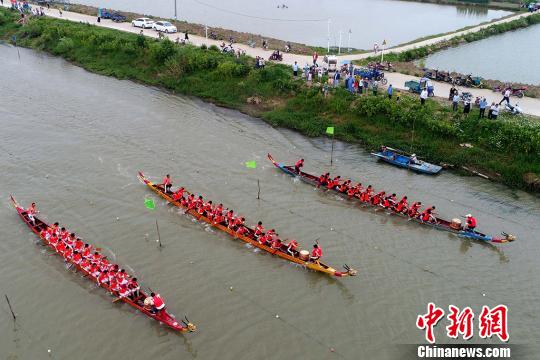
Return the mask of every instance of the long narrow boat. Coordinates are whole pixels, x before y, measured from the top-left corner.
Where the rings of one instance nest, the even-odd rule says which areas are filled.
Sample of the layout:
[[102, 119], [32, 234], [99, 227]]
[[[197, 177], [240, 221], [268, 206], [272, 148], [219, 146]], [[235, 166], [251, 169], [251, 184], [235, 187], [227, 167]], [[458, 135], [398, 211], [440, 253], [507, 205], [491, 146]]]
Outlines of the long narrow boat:
[[406, 154], [395, 149], [389, 148], [387, 147], [385, 151], [381, 151], [370, 154], [381, 160], [393, 165], [411, 170], [420, 173], [433, 175], [438, 173], [442, 170], [441, 166], [436, 165], [423, 161], [418, 161], [417, 163], [413, 164], [410, 163], [410, 157]]
[[[185, 320], [181, 320], [182, 324], [181, 324], [170, 314], [165, 309], [155, 314], [145, 308], [143, 301], [148, 295], [141, 290], [139, 298], [135, 300], [125, 297], [119, 298], [114, 301], [120, 300], [138, 310], [149, 317], [157, 321], [166, 325], [172, 329], [179, 332], [192, 332], [196, 330], [196, 328], [186, 317]], [[35, 216], [34, 217], [35, 222], [29, 219], [26, 210], [17, 203], [13, 196], [10, 196], [13, 204], [19, 215], [28, 226], [41, 240], [48, 248], [54, 250], [56, 254], [55, 248], [51, 245], [45, 237], [41, 235], [42, 230], [46, 230], [49, 226], [49, 225]], [[74, 262], [70, 261], [68, 262], [77, 270], [84, 274], [84, 277], [88, 278], [97, 283], [97, 280], [94, 276]], [[112, 294], [111, 290], [107, 284], [103, 283], [99, 285]]]
[[[292, 255], [287, 252], [287, 248], [285, 244], [279, 249], [274, 249], [269, 246], [264, 245], [255, 239], [254, 232], [252, 228], [245, 226], [247, 231], [246, 235], [240, 235], [228, 227], [215, 222], [207, 217], [200, 214], [194, 209], [189, 210], [178, 201], [176, 201], [167, 193], [165, 193], [163, 185], [155, 184], [148, 180], [142, 172], [139, 172], [138, 177], [141, 182], [145, 184], [156, 193], [173, 205], [177, 207], [186, 209], [187, 213], [193, 216], [228, 234], [234, 238], [239, 239], [251, 245], [271, 254], [313, 270], [337, 277], [353, 276], [357, 275], [357, 271], [351, 268], [347, 265], [344, 265], [345, 271], [339, 271], [321, 262], [305, 261], [300, 258], [300, 251], [295, 251]], [[188, 194], [190, 192], [184, 191]]]
[[[513, 241], [516, 239], [514, 235], [508, 234], [503, 232], [501, 237], [490, 236], [476, 231], [472, 232], [461, 229], [459, 230], [451, 227], [452, 222], [436, 217], [436, 223], [425, 222], [416, 217], [411, 218], [404, 214], [398, 213], [394, 211], [390, 211], [389, 214], [393, 214], [397, 216], [403, 217], [415, 222], [441, 230], [456, 234], [457, 236], [482, 241], [494, 243], [504, 243]], [[317, 176], [304, 172], [296, 173], [294, 166], [289, 166], [275, 161], [271, 154], [267, 154], [268, 158], [278, 169], [291, 176], [300, 178], [303, 181], [314, 186], [319, 187], [319, 181]], [[382, 206], [374, 205], [370, 203], [360, 202], [364, 206], [376, 207], [380, 209]], [[342, 193], [336, 189], [331, 190], [348, 198], [348, 195]], [[355, 195], [354, 199], [360, 201], [359, 197]], [[327, 188], [323, 189], [327, 192]]]

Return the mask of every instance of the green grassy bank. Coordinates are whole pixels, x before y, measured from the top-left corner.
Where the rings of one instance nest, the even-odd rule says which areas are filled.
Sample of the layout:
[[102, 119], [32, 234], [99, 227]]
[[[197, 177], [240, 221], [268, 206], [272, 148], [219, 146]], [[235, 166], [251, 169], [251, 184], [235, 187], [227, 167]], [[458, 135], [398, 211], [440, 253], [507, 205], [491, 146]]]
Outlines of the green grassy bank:
[[[18, 45], [45, 51], [64, 58], [93, 72], [162, 87], [175, 92], [199, 97], [218, 104], [259, 116], [270, 124], [294, 129], [309, 136], [323, 136], [327, 126], [334, 125], [337, 138], [352, 142], [362, 142], [369, 150], [383, 144], [409, 150], [414, 126], [414, 151], [428, 160], [468, 166], [490, 175], [509, 186], [536, 191], [540, 191], [540, 124], [526, 119], [501, 119], [497, 121], [478, 120], [474, 111], [467, 117], [460, 113], [452, 113], [447, 105], [430, 100], [422, 107], [417, 98], [403, 94], [399, 102], [382, 96], [355, 96], [342, 89], [334, 89], [326, 99], [318, 87], [308, 87], [300, 80], [293, 80], [291, 68], [281, 65], [269, 64], [263, 69], [254, 69], [254, 60], [248, 57], [237, 58], [220, 53], [217, 48], [200, 48], [176, 45], [169, 41], [157, 41], [133, 34], [50, 18], [31, 19], [26, 26], [15, 24], [18, 14], [0, 8], [0, 38], [11, 39], [15, 34]], [[460, 147], [463, 142], [474, 144], [472, 148]]]

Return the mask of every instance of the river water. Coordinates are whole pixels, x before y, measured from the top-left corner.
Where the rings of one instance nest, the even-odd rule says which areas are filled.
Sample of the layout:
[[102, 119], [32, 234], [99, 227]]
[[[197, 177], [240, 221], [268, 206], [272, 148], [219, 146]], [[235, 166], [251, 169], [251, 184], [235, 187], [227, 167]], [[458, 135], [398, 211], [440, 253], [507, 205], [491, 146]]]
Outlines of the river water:
[[506, 33], [456, 47], [437, 52], [426, 59], [426, 66], [430, 68], [436, 68], [480, 76], [485, 78], [511, 82], [519, 82], [529, 84], [540, 85], [540, 72], [537, 63], [540, 56], [540, 48], [536, 43], [536, 39], [540, 38], [540, 24], [526, 28]]
[[[478, 316], [482, 305], [508, 304], [510, 344], [538, 344], [539, 253], [540, 199], [478, 178], [459, 177], [447, 172], [435, 177], [421, 176], [377, 162], [359, 146], [336, 142], [334, 167], [329, 167], [330, 142], [326, 139], [309, 139], [288, 130], [274, 129], [258, 119], [142, 85], [91, 74], [60, 59], [20, 48], [20, 62], [15, 48], [0, 45], [2, 96], [0, 106], [0, 225], [3, 231], [0, 247], [0, 290], [9, 296], [18, 318], [15, 329], [7, 306], [2, 299], [0, 315], [0, 359], [294, 359], [404, 359], [402, 344], [423, 343], [425, 335], [414, 326], [417, 315], [425, 312], [426, 304], [471, 306]], [[50, 257], [11, 207], [8, 196], [13, 193], [22, 205], [37, 202], [41, 217], [50, 222], [59, 221], [98, 247], [164, 296], [170, 310], [179, 316], [185, 314], [200, 327], [197, 334], [177, 335], [125, 305], [111, 303], [112, 297], [71, 271], [55, 255]], [[338, 267], [346, 262], [360, 271], [356, 278], [332, 279], [262, 253], [213, 230], [157, 200], [156, 210], [146, 210], [143, 199], [154, 196], [135, 177], [139, 169], [155, 180], [170, 172], [174, 183], [203, 194], [245, 215], [249, 224], [261, 219], [267, 226], [275, 227], [283, 238], [294, 237], [307, 248], [318, 237], [327, 262]], [[446, 218], [473, 211], [485, 232], [514, 232], [519, 239], [514, 243], [491, 247], [362, 208], [281, 174], [265, 158], [267, 151], [285, 162], [305, 157], [307, 171], [339, 173], [435, 205]], [[437, 342], [447, 343], [443, 321], [436, 329]], [[158, 249], [154, 220], [158, 219], [164, 249]], [[245, 169], [244, 161], [257, 160], [258, 169]], [[256, 200], [258, 178], [261, 185], [261, 201]], [[472, 342], [486, 343], [476, 331]]]
[[[174, 8], [176, 2], [178, 19], [206, 25], [210, 27], [219, 27], [302, 43], [326, 47], [330, 33], [330, 46], [338, 46], [341, 30], [342, 48], [349, 47], [349, 30], [351, 31], [350, 46], [361, 49], [372, 49], [375, 42], [380, 45], [385, 39], [390, 47], [425, 36], [447, 32], [511, 14], [506, 11], [450, 6], [391, 0], [320, 0], [314, 3], [306, 0], [270, 1], [231, 0], [226, 2], [215, 0], [157, 0], [153, 1], [135, 0], [111, 0], [106, 2], [106, 6], [116, 9], [170, 18], [174, 18]], [[76, 0], [77, 3], [99, 7], [104, 5], [104, 1], [92, 0]], [[330, 19], [330, 31], [328, 29], [328, 19]]]

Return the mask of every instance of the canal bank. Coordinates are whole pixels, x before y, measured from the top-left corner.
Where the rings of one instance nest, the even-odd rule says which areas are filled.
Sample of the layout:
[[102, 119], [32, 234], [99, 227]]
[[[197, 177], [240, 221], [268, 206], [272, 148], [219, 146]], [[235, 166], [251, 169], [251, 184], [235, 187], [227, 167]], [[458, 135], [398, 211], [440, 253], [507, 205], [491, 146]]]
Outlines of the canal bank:
[[[469, 166], [491, 175], [497, 180], [515, 187], [535, 189], [536, 174], [540, 174], [539, 163], [534, 161], [539, 151], [538, 123], [515, 119], [495, 122], [482, 120], [479, 127], [475, 116], [466, 117], [460, 114], [451, 114], [447, 107], [431, 101], [423, 108], [415, 98], [404, 96], [398, 104], [381, 96], [369, 96], [355, 97], [343, 89], [335, 89], [330, 97], [324, 98], [319, 89], [307, 87], [291, 77], [291, 68], [270, 63], [265, 69], [253, 69], [253, 59], [245, 57], [238, 59], [210, 49], [206, 50], [187, 46], [176, 46], [170, 41], [157, 42], [144, 37], [88, 25], [45, 18], [34, 20], [25, 27], [10, 29], [15, 26], [11, 17], [1, 28], [4, 37], [11, 37], [14, 31], [18, 33], [18, 44], [45, 50], [79, 64], [92, 71], [163, 87], [181, 93], [197, 96], [224, 106], [235, 108], [261, 117], [273, 125], [291, 128], [310, 136], [321, 136], [328, 125], [336, 125], [336, 137], [353, 142], [360, 142], [369, 148], [376, 148], [382, 143], [396, 147], [411, 148], [429, 160]], [[460, 147], [463, 142], [473, 142], [474, 148]], [[254, 97], [261, 99], [250, 104], [246, 100]]]

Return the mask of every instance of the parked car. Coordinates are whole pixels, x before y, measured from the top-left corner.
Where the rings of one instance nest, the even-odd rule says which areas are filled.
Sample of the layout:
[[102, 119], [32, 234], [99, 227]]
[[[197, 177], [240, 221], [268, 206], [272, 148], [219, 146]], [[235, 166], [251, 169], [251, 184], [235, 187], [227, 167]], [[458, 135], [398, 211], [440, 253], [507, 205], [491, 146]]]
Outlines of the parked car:
[[153, 24], [153, 28], [157, 31], [168, 33], [175, 33], [177, 32], [177, 28], [169, 22], [165, 21], [158, 21]]
[[118, 12], [114, 12], [107, 10], [102, 10], [101, 13], [101, 17], [104, 19], [110, 19], [115, 22], [122, 22], [126, 21], [126, 17], [121, 14]]
[[148, 18], [138, 18], [132, 21], [132, 26], [136, 27], [140, 27], [145, 29], [148, 28], [152, 28], [154, 23], [154, 21]]

